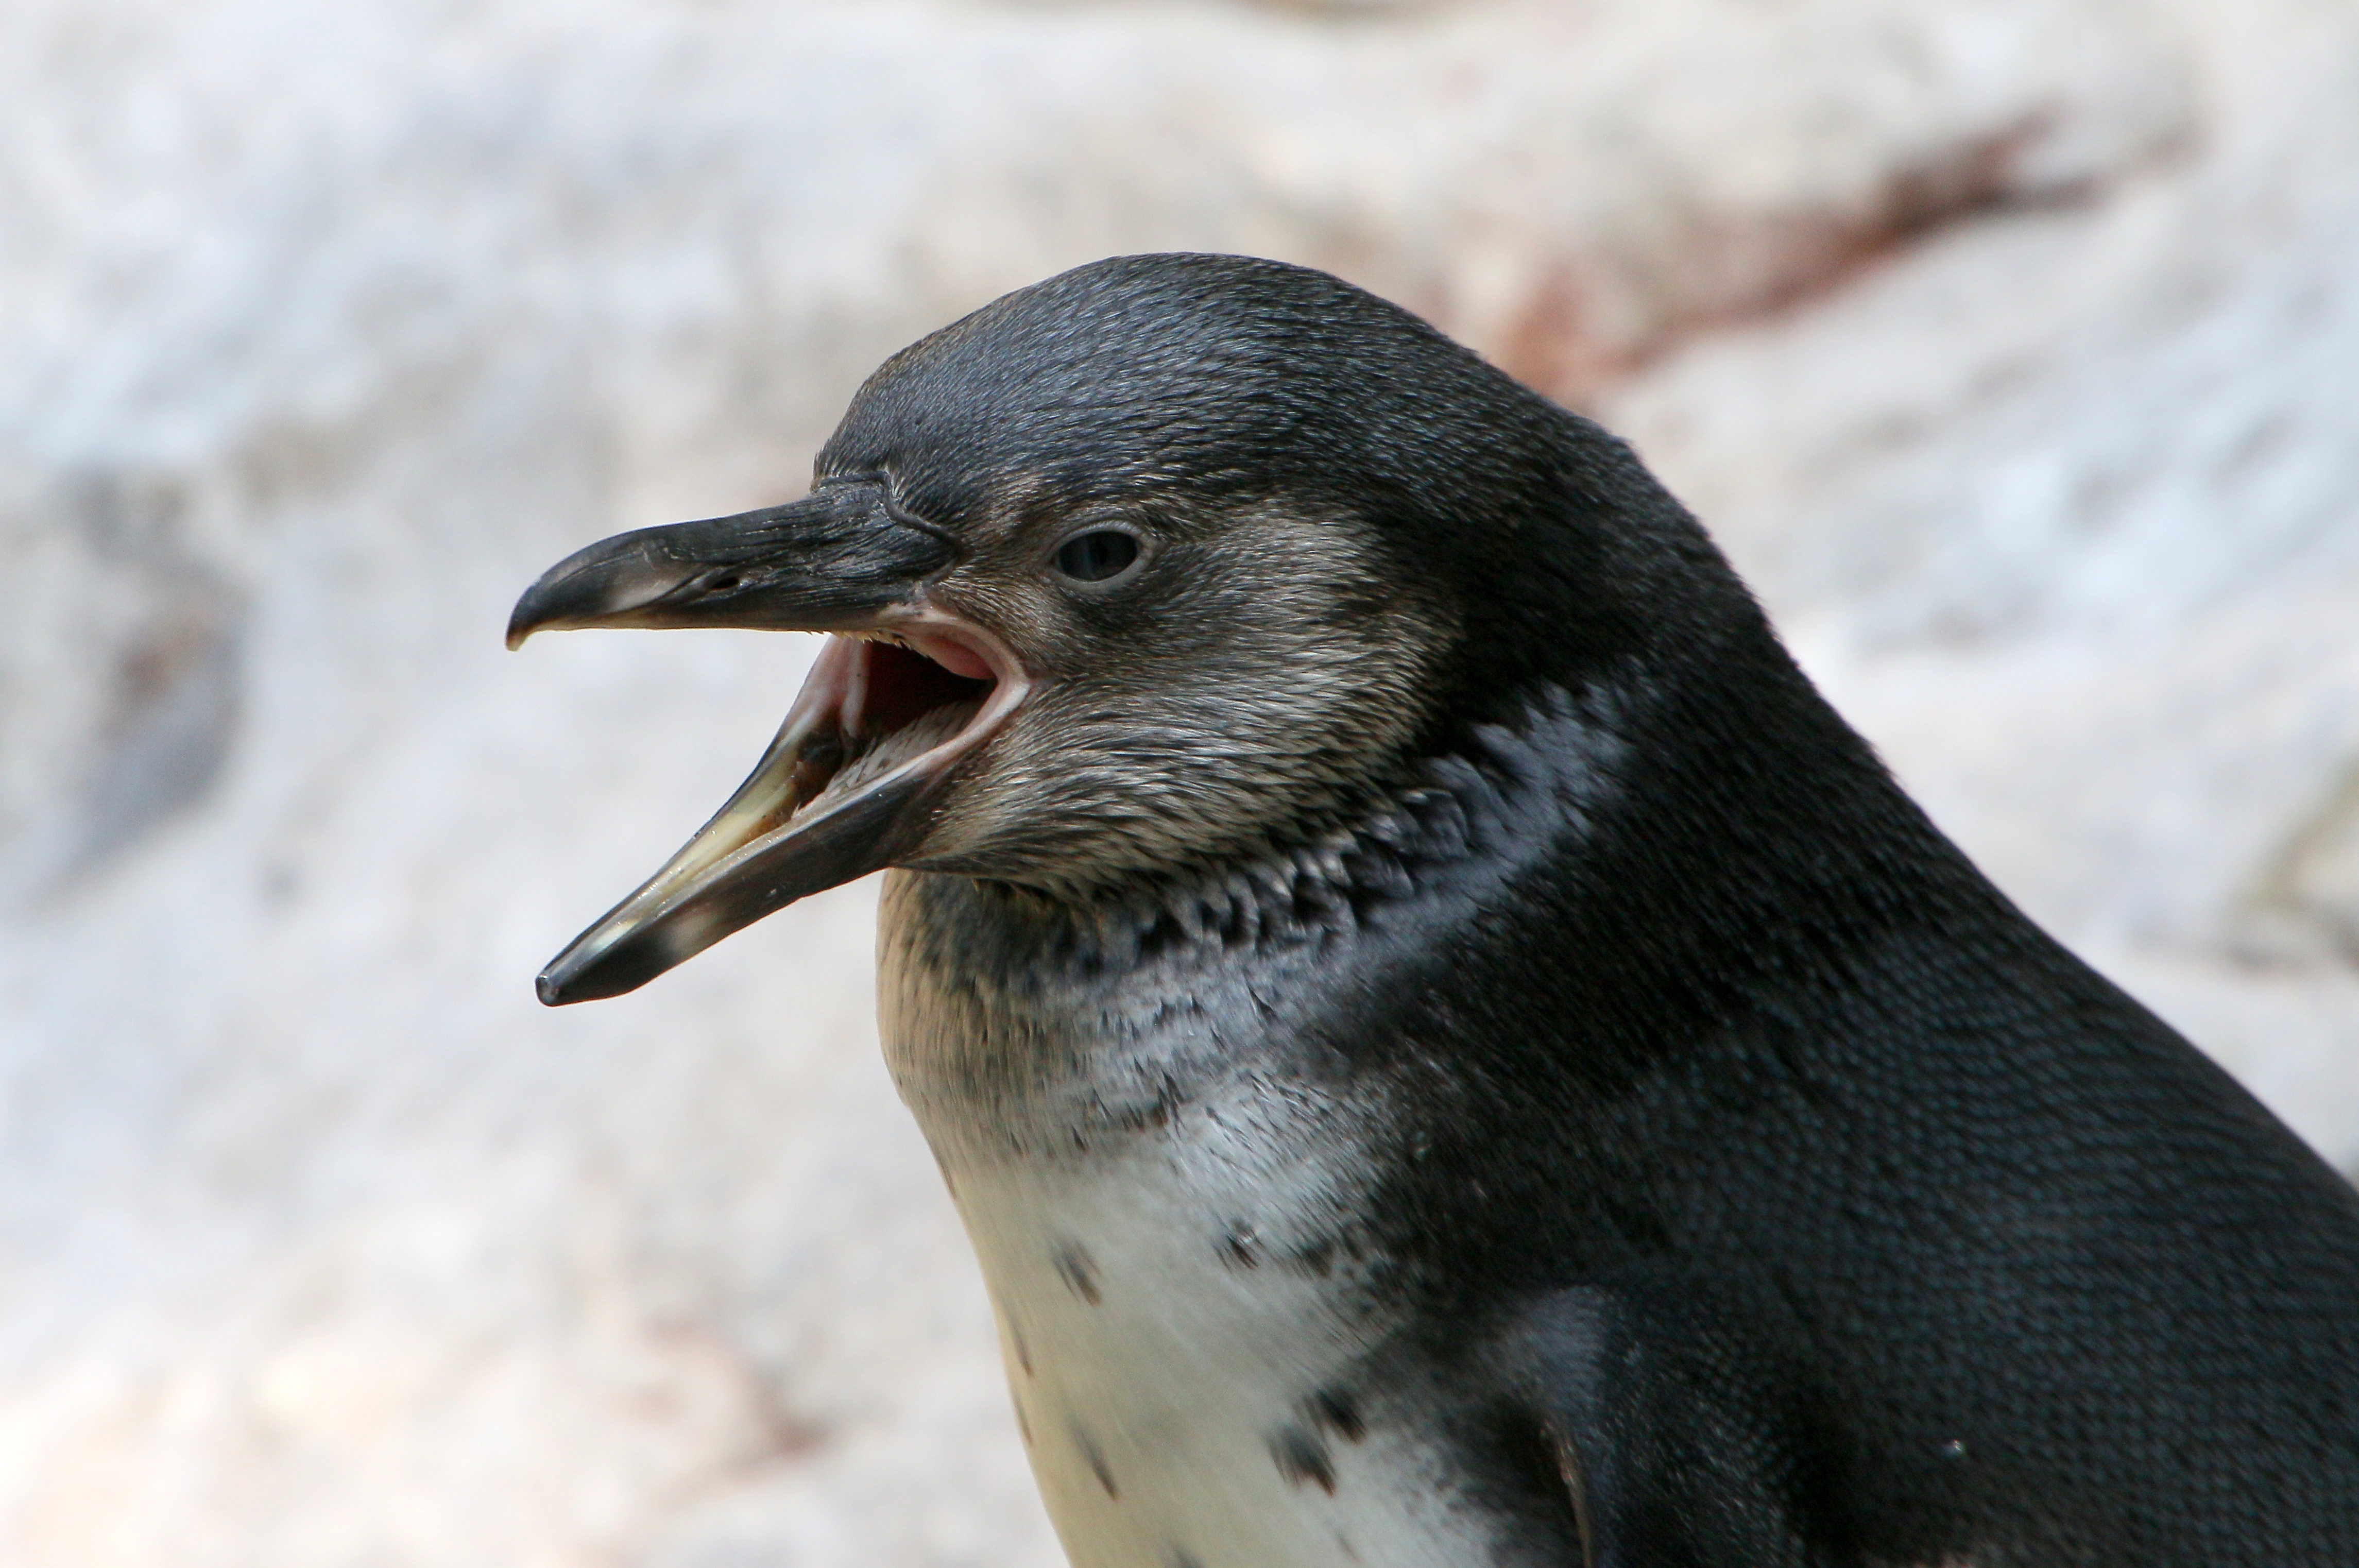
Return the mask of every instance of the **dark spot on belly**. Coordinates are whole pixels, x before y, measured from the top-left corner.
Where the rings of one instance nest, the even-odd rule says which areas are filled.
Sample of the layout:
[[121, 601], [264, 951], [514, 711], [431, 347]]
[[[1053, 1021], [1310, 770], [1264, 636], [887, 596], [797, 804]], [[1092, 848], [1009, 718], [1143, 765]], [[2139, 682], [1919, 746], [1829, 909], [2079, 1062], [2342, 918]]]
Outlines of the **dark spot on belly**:
[[1173, 1547], [1169, 1553], [1168, 1560], [1170, 1568], [1201, 1568], [1200, 1561], [1184, 1548]]
[[1297, 1486], [1313, 1481], [1331, 1496], [1337, 1490], [1332, 1466], [1324, 1443], [1299, 1426], [1288, 1424], [1269, 1434], [1268, 1446], [1279, 1474], [1290, 1484]]
[[1144, 1102], [1134, 1100], [1111, 1107], [1107, 1115], [1113, 1124], [1125, 1131], [1135, 1133], [1166, 1128], [1187, 1101], [1176, 1080], [1167, 1074], [1162, 1079], [1152, 1100]]
[[1232, 1268], [1244, 1269], [1258, 1268], [1261, 1260], [1259, 1238], [1252, 1226], [1240, 1224], [1232, 1226], [1222, 1239], [1219, 1249], [1223, 1263]]
[[1338, 1531], [1335, 1536], [1336, 1543], [1341, 1553], [1347, 1561], [1357, 1563], [1361, 1561], [1360, 1555], [1349, 1541], [1342, 1532]]
[[1052, 1258], [1059, 1274], [1074, 1292], [1091, 1305], [1098, 1305], [1102, 1300], [1094, 1261], [1088, 1251], [1078, 1243], [1068, 1241], [1058, 1247]]
[[1077, 1449], [1110, 1499], [1118, 1500], [1120, 1494], [1116, 1481], [1102, 1452], [1089, 1432], [1077, 1422], [1071, 1426], [1071, 1436]]
[[1336, 1247], [1332, 1239], [1323, 1239], [1297, 1250], [1291, 1260], [1297, 1270], [1324, 1279], [1332, 1271]]
[[1335, 1432], [1349, 1442], [1357, 1443], [1365, 1437], [1364, 1421], [1351, 1393], [1340, 1388], [1331, 1387], [1318, 1391], [1307, 1401], [1311, 1420], [1315, 1425]]

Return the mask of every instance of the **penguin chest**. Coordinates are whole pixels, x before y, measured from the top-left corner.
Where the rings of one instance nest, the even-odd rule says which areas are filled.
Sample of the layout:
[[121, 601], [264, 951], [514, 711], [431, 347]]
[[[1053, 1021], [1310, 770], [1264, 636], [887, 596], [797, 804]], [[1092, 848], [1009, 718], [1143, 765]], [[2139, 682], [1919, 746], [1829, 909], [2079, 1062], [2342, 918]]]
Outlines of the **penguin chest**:
[[1048, 1509], [1075, 1568], [1465, 1568], [1499, 1563], [1509, 1523], [1450, 1434], [1455, 1377], [1413, 1361], [1411, 1260], [1388, 1256], [1379, 1218], [1405, 1137], [1386, 1086], [1326, 1072], [1274, 1018], [1266, 999], [1303, 977], [1277, 972], [1114, 971], [1078, 984], [1043, 971], [1040, 944], [1007, 904], [985, 898], [958, 879], [897, 873], [886, 881], [880, 924], [880, 1025], [888, 1066], [941, 1165], [987, 1281], [1017, 1420]]
[[944, 1160], [992, 1293], [1012, 1396], [1042, 1495], [1075, 1568], [1264, 1568], [1267, 1565], [1436, 1565], [1491, 1561], [1477, 1523], [1451, 1506], [1446, 1467], [1425, 1434], [1377, 1401], [1361, 1381], [1369, 1349], [1387, 1326], [1333, 1258], [1306, 1264], [1276, 1207], [1308, 1193], [1229, 1186], [1181, 1151], [1146, 1138], [1103, 1160], [1050, 1163]]

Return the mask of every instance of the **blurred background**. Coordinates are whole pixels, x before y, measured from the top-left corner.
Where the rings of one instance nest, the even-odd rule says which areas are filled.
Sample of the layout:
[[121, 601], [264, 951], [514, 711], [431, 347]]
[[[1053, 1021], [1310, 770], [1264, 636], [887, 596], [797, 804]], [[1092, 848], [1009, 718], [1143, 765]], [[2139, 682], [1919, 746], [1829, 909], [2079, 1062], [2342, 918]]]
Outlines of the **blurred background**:
[[5, 1564], [1045, 1568], [1058, 1561], [1006, 1411], [982, 1294], [930, 1160], [893, 1097], [872, 1039], [870, 885], [799, 905], [629, 998], [549, 1013], [530, 994], [540, 963], [666, 856], [735, 785], [784, 712], [812, 640], [747, 634], [584, 635], [501, 651], [507, 605], [546, 564], [604, 533], [788, 499], [848, 394], [884, 354], [1002, 291], [1099, 255], [1161, 247], [1252, 251], [1330, 267], [1406, 304], [1625, 435], [1717, 532], [1812, 672], [1943, 823], [2030, 912], [2214, 1053], [2339, 1165], [2359, 1160], [2359, 8], [2343, 0], [1645, 0], [1275, 5], [668, 0], [9, 0], [0, 28], [0, 1553]]

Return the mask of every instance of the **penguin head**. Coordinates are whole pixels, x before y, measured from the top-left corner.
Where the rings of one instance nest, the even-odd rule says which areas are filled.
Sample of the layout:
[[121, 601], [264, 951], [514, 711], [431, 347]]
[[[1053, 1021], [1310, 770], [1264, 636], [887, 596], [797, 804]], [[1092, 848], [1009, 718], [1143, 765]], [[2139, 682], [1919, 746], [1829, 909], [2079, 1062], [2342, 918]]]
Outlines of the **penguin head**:
[[522, 597], [508, 626], [511, 648], [539, 628], [743, 626], [831, 633], [775, 742], [740, 791], [664, 869], [575, 942], [540, 977], [541, 999], [556, 1005], [627, 991], [783, 904], [888, 865], [982, 877], [1080, 898], [1316, 835], [1384, 789], [1443, 730], [1501, 712], [1530, 681], [1624, 653], [1647, 625], [1629, 609], [1654, 589], [1679, 593], [1680, 530], [1597, 528], [1589, 513], [1679, 514], [1617, 441], [1531, 393], [1405, 310], [1312, 269], [1238, 257], [1159, 255], [1097, 262], [1009, 295], [900, 352], [868, 379], [818, 458], [811, 493], [788, 506], [616, 536], [560, 562]]

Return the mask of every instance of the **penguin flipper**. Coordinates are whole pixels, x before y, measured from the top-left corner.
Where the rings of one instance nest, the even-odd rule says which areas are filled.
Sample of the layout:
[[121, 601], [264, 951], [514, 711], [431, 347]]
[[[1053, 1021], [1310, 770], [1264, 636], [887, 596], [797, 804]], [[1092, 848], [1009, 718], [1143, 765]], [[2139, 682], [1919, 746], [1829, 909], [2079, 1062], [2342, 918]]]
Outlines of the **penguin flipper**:
[[1706, 1290], [1666, 1279], [1579, 1287], [1547, 1298], [1521, 1320], [1516, 1338], [1527, 1392], [1571, 1497], [1582, 1550], [1581, 1568], [1832, 1568], [1843, 1560], [1812, 1518], [1810, 1477], [1819, 1467], [1805, 1418], [1809, 1398], [1793, 1364], [1743, 1319], [1734, 1319]]

